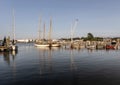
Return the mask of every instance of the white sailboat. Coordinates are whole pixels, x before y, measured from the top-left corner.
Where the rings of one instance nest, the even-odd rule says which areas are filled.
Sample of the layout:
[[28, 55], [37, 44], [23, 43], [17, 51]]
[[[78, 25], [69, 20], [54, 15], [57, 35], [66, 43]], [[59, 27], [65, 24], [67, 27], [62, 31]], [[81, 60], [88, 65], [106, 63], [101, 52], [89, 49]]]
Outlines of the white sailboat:
[[52, 43], [52, 47], [60, 47], [60, 44], [58, 43]]
[[70, 47], [73, 48], [74, 48], [74, 42], [73, 38], [76, 26], [77, 26], [78, 20], [79, 19], [76, 19], [73, 26], [71, 28], [71, 40]]
[[50, 28], [49, 35], [49, 39], [50, 47], [60, 47], [60, 43], [56, 42], [53, 42], [51, 38], [52, 34], [51, 36], [52, 32], [52, 17], [50, 20]]
[[52, 19], [50, 19], [50, 26], [49, 35], [47, 36], [49, 36], [48, 40], [45, 40], [45, 23], [44, 26], [43, 39], [40, 39], [40, 28], [41, 24], [41, 20], [40, 18], [39, 29], [39, 40], [38, 38], [37, 43], [36, 41], [34, 45], [37, 47], [60, 47], [60, 44], [56, 42], [52, 42], [51, 33], [52, 35]]
[[13, 22], [12, 26], [13, 30], [13, 40], [11, 46], [11, 50], [14, 51], [18, 50], [18, 46], [16, 46], [15, 37], [15, 20], [14, 9], [13, 10]]
[[46, 44], [38, 43], [33, 44], [37, 47], [49, 47], [49, 44]]
[[49, 47], [49, 45], [47, 41], [45, 41], [45, 22], [44, 25], [44, 30], [43, 35], [43, 39], [40, 39], [40, 31], [41, 23], [41, 19], [40, 17], [39, 30], [39, 39], [35, 42], [34, 46], [39, 47], [43, 47], [41, 48], [45, 47]]

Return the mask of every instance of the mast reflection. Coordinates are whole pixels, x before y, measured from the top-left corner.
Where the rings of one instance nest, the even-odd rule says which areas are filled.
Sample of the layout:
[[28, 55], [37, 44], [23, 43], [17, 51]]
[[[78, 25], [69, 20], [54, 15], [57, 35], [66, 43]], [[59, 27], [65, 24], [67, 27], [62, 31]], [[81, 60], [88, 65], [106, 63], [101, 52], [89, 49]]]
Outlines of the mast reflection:
[[10, 52], [0, 52], [0, 56], [3, 56], [3, 59], [9, 66], [13, 60], [14, 62], [15, 56], [16, 56], [18, 52], [16, 51], [12, 51]]
[[47, 72], [48, 73], [52, 72], [52, 53], [53, 49], [48, 47], [43, 47], [45, 48], [38, 48], [39, 50], [39, 64], [40, 68], [39, 66], [40, 75], [41, 75]]
[[77, 67], [74, 60], [74, 54], [72, 53], [74, 53], [72, 49], [70, 51], [70, 63], [71, 71], [77, 70]]
[[60, 50], [60, 48], [58, 47], [37, 47], [38, 51], [38, 57], [39, 55], [38, 59], [39, 57], [38, 61], [39, 65], [38, 69], [39, 67], [39, 72], [40, 76], [46, 73], [53, 73], [53, 69], [54, 65], [53, 60], [54, 52]]

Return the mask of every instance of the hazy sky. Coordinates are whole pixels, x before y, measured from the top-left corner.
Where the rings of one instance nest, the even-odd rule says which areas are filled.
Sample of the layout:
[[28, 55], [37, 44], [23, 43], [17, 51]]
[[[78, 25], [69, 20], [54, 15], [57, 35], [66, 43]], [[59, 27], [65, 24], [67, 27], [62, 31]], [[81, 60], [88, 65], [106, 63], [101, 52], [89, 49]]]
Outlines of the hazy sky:
[[88, 32], [94, 33], [92, 34], [95, 36], [102, 36], [107, 37], [112, 36], [110, 37], [119, 36], [120, 38], [120, 0], [0, 0], [0, 39], [4, 37], [9, 35], [12, 36], [12, 11], [14, 7], [15, 15], [15, 22], [16, 38], [37, 38], [38, 36], [38, 28], [39, 18], [41, 15], [42, 19], [41, 33], [43, 33], [43, 24], [46, 23], [46, 36], [47, 36], [49, 28], [50, 17], [52, 17], [52, 23], [53, 21], [52, 27], [53, 31], [52, 36], [53, 38], [70, 37], [70, 31], [71, 27], [74, 23], [75, 19], [77, 19], [79, 20], [77, 26], [75, 30], [75, 36], [79, 37], [86, 36]]

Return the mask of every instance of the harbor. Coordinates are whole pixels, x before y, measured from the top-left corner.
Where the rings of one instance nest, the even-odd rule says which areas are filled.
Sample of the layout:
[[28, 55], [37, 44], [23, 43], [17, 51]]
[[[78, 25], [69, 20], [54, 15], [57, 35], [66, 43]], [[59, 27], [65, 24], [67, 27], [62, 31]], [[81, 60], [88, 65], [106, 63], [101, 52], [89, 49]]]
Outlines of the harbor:
[[[106, 49], [110, 50], [108, 49], [119, 50], [120, 48], [120, 39], [118, 38], [116, 39], [112, 38], [114, 39], [110, 38], [105, 38], [100, 41], [98, 40], [99, 41], [91, 40], [93, 41], [89, 40], [79, 39], [81, 38], [77, 39], [76, 39], [71, 42], [71, 41], [69, 38], [68, 40], [66, 39], [50, 40], [52, 41], [46, 40], [35, 40], [35, 41], [31, 39], [32, 40], [22, 40], [22, 42], [19, 42], [19, 40], [15, 40], [16, 43], [24, 43], [28, 44], [30, 43], [34, 43], [35, 47], [44, 47], [42, 48], [49, 47], [57, 47], [62, 48], [77, 49], [91, 49], [95, 50], [94, 49], [98, 50], [105, 49], [106, 51]], [[18, 50], [18, 48], [16, 45], [15, 49], [13, 49], [15, 48], [11, 46], [13, 46], [13, 41], [8, 38], [6, 40], [6, 38], [3, 40], [1, 40], [0, 51], [4, 51], [17, 50]]]
[[114, 83], [118, 83], [119, 85], [119, 80], [120, 72], [119, 74], [120, 68], [119, 70], [120, 59], [119, 54], [120, 56], [120, 50], [100, 50], [80, 49], [81, 50], [74, 49], [70, 49], [59, 47], [61, 48], [57, 47], [47, 48], [49, 47], [43, 48], [36, 47], [35, 48], [34, 43], [17, 43], [17, 45], [19, 48], [17, 54], [15, 51], [7, 52], [0, 52], [0, 76], [1, 74], [0, 81], [1, 81], [0, 84], [3, 85], [16, 85], [16, 84], [20, 85], [24, 84], [25, 85], [31, 85], [35, 84], [39, 85], [40, 84], [47, 85], [51, 84], [52, 85], [59, 85], [59, 84], [63, 85], [67, 85], [68, 83], [74, 85], [76, 84], [77, 85], [83, 84], [88, 85], [92, 82], [93, 85], [99, 84], [104, 85], [109, 84], [107, 85], [111, 85]]
[[[120, 39], [118, 38], [101, 38], [101, 40], [90, 40], [80, 39], [82, 38], [77, 39], [73, 38], [74, 40], [71, 41], [70, 37], [69, 39], [64, 39], [54, 40], [56, 41], [52, 40], [51, 43], [52, 44], [56, 43], [57, 45], [55, 47], [67, 48], [72, 49], [93, 49], [94, 51], [94, 49], [98, 50], [105, 49], [106, 51], [106, 49], [110, 50], [108, 49], [119, 50], [120, 48]], [[48, 43], [48, 45], [47, 43], [45, 47], [53, 47], [55, 46], [50, 46], [50, 43]], [[47, 42], [49, 42], [49, 40], [44, 41]], [[39, 42], [44, 43], [42, 41]], [[43, 47], [45, 46], [40, 46]], [[39, 45], [38, 47], [40, 47]]]
[[120, 0], [0, 0], [0, 85], [120, 85]]

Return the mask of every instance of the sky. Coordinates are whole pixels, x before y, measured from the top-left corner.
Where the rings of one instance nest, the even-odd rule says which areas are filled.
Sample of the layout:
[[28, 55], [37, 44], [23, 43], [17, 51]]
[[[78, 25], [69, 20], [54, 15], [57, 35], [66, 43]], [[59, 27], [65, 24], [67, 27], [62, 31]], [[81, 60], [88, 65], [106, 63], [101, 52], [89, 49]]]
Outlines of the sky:
[[[14, 8], [15, 22], [15, 38], [18, 39], [23, 39], [30, 38], [28, 39], [35, 38], [33, 39], [38, 38], [38, 29], [40, 29], [40, 34], [42, 39], [43, 35], [43, 26], [44, 22], [46, 26], [46, 39], [48, 36], [48, 34], [50, 26], [50, 17], [52, 20], [52, 38], [56, 38], [54, 39], [61, 38], [69, 38], [71, 33], [71, 28], [74, 28], [75, 22], [77, 18], [78, 20], [78, 21], [76, 25], [74, 33], [74, 37], [86, 37], [89, 32], [93, 34], [94, 36], [107, 37], [120, 37], [120, 0], [0, 0], [0, 39], [4, 37], [5, 36], [11, 36], [12, 39], [13, 33], [13, 26], [12, 28], [13, 20], [13, 10]], [[39, 28], [40, 18], [41, 16], [41, 25]]]

